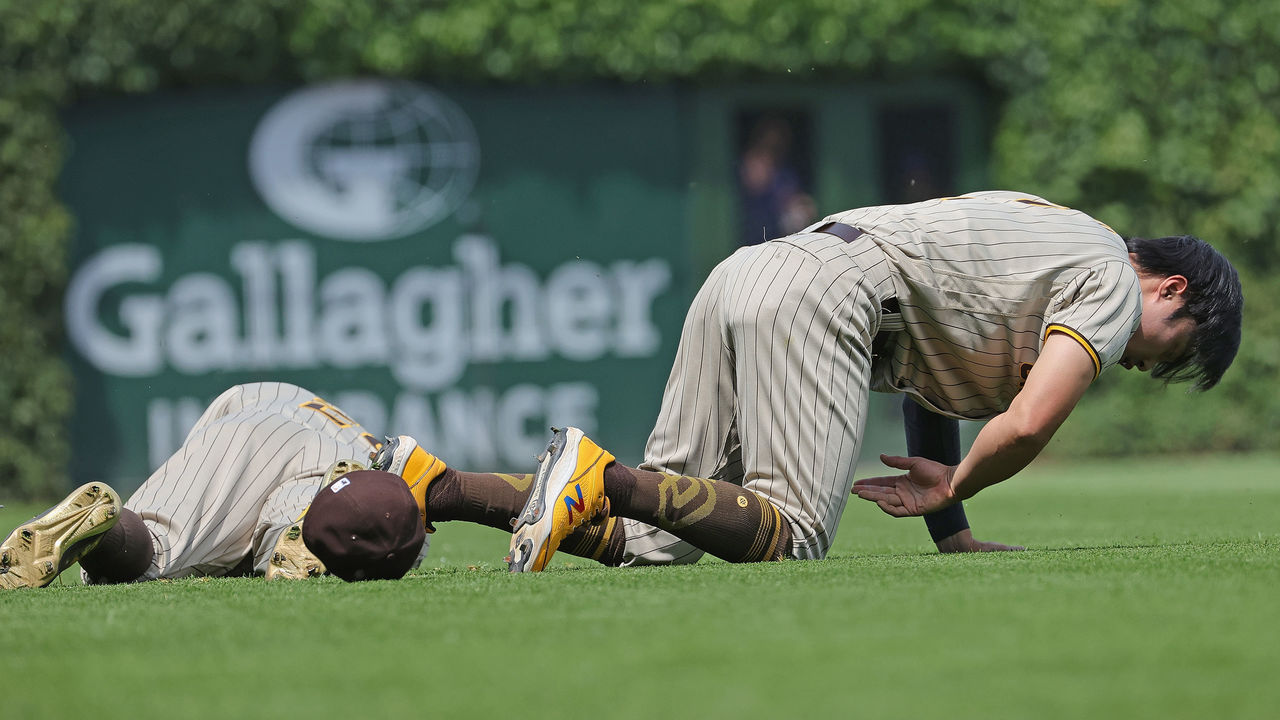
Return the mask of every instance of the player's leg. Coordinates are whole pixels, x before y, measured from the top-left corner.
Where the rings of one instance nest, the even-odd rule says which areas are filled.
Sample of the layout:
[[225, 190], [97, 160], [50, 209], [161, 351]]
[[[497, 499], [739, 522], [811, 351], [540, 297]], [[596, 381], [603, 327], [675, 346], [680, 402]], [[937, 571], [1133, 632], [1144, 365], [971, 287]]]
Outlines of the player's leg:
[[558, 430], [535, 479], [535, 488], [518, 518], [508, 562], [512, 572], [539, 571], [545, 567], [563, 539], [568, 549], [574, 527], [593, 527], [588, 521], [613, 509], [612, 532], [629, 557], [632, 553], [632, 536], [618, 534], [616, 517], [623, 517], [646, 529], [646, 538], [672, 537], [657, 549], [663, 555], [648, 554], [646, 564], [656, 564], [669, 556], [673, 549], [688, 547], [682, 556], [695, 558], [705, 551], [732, 562], [780, 560], [787, 556], [791, 545], [789, 525], [772, 502], [731, 482], [630, 468], [620, 464], [576, 428]]
[[142, 579], [153, 563], [155, 550], [152, 534], [138, 514], [127, 507], [121, 507], [116, 523], [102, 535], [101, 541], [79, 561], [83, 574], [93, 578], [93, 583], [104, 584], [128, 583]]
[[737, 307], [729, 325], [739, 348], [737, 374], [744, 487], [769, 501], [788, 519], [793, 540], [788, 555], [801, 559], [825, 557], [848, 499], [865, 427], [870, 384], [872, 341], [880, 323], [881, 303], [872, 284], [885, 278], [854, 263], [839, 240], [781, 249], [769, 265], [780, 269], [778, 281], [764, 286], [758, 298]]
[[[155, 555], [142, 579], [175, 578], [191, 575], [221, 575], [241, 571], [264, 571], [264, 534], [297, 519], [311, 498], [299, 496], [291, 507], [277, 507], [281, 522], [264, 523], [264, 505], [283, 484], [300, 479], [309, 484], [312, 496], [325, 470], [335, 461], [368, 454], [372, 447], [359, 426], [304, 388], [284, 383], [255, 383], [231, 387], [214, 400], [187, 436], [182, 446], [145, 481], [125, 504], [140, 516], [152, 536]], [[97, 582], [99, 578], [86, 573], [86, 581]]]
[[[723, 306], [724, 347], [731, 351], [735, 434], [717, 435], [723, 449], [714, 463], [715, 476], [706, 480], [634, 473], [638, 482], [629, 502], [613, 498], [614, 483], [608, 485], [613, 512], [644, 521], [727, 560], [822, 557], [845, 504], [864, 425], [870, 366], [869, 343], [878, 320], [879, 304], [870, 291], [866, 274], [840, 247], [830, 248], [822, 261], [806, 250], [779, 243], [766, 246], [730, 269]], [[665, 413], [654, 433], [693, 438], [673, 445], [679, 449], [663, 457], [661, 444], [651, 441], [646, 465], [655, 457], [670, 470], [706, 466], [705, 457], [711, 447], [697, 439], [709, 429], [724, 432], [707, 413], [686, 410]], [[669, 499], [678, 499], [706, 514], [695, 522], [673, 522]], [[690, 377], [683, 390], [687, 398], [691, 387], [708, 385]], [[740, 479], [741, 489], [715, 478]], [[635, 551], [629, 534], [627, 553]]]
[[[16, 529], [0, 548], [0, 587], [37, 587], [46, 585], [69, 566], [79, 561], [85, 581], [97, 583], [129, 582], [140, 579], [151, 569], [156, 554], [152, 533], [137, 513], [123, 504], [113, 489], [102, 483], [88, 483], [75, 490], [64, 500], [30, 522]], [[203, 413], [193, 432], [225, 415], [241, 403], [247, 386], [236, 386], [222, 393]]]
[[655, 564], [678, 564], [707, 553], [731, 562], [778, 561], [789, 556], [791, 541], [790, 525], [776, 507], [765, 498], [735, 483], [720, 480], [637, 469], [613, 463], [606, 470], [606, 493], [612, 506], [631, 523], [626, 548], [630, 565]]
[[[507, 561], [513, 572], [542, 570], [566, 536], [577, 527], [592, 527], [585, 520], [607, 511], [604, 473], [614, 458], [574, 427], [558, 432], [542, 458], [528, 503], [520, 510]], [[732, 424], [732, 392], [729, 386], [732, 375], [722, 371], [733, 364], [722, 346], [720, 312], [728, 266], [742, 260], [743, 250], [716, 268], [695, 297], [685, 321], [673, 369], [664, 395], [662, 416], [671, 415], [689, 405], [714, 416], [727, 434]], [[631, 547], [648, 542], [658, 562], [672, 560], [674, 555], [693, 563], [702, 551], [651, 526], [617, 518], [608, 524], [624, 546], [624, 559], [632, 554]], [[696, 437], [708, 475], [715, 457], [721, 451], [724, 435], [713, 429]], [[689, 457], [699, 454], [692, 450], [684, 449]], [[703, 392], [703, 386], [709, 384], [712, 389]]]
[[[372, 461], [372, 467], [395, 473], [404, 478], [418, 503], [429, 532], [434, 532], [436, 522], [470, 522], [511, 532], [513, 519], [527, 503], [534, 476], [530, 474], [464, 472], [450, 467], [420, 446], [410, 436], [397, 436], [386, 440]], [[595, 560], [607, 565], [618, 565], [622, 559], [623, 534], [612, 519], [608, 522], [581, 526], [566, 537], [563, 549], [571, 554]]]
[[[705, 551], [735, 563], [784, 559], [790, 547], [790, 528], [776, 507], [764, 498], [736, 484], [720, 480], [635, 469], [620, 464], [576, 428], [559, 430], [535, 478], [535, 488], [518, 518], [508, 562], [512, 572], [543, 570], [558, 547], [588, 557], [596, 557], [574, 542], [576, 534], [586, 532], [587, 538], [600, 537], [595, 547], [606, 548], [624, 564], [652, 564], [695, 561]], [[638, 531], [644, 562], [636, 562], [633, 546]], [[604, 515], [604, 526], [591, 524]]]
[[[198, 463], [193, 461], [193, 453], [206, 441], [204, 430], [233, 414], [261, 402], [265, 398], [291, 393], [305, 394], [299, 387], [278, 383], [254, 383], [231, 386], [209, 404], [189, 433], [182, 447], [148, 479], [120, 509], [118, 520], [92, 551], [80, 560], [82, 576], [86, 582], [94, 584], [122, 583], [157, 578], [164, 574], [170, 552], [172, 520], [179, 512], [181, 503], [192, 504], [192, 485], [208, 482], [207, 472], [196, 477]], [[228, 462], [219, 456], [215, 466], [223, 466]], [[183, 538], [177, 538], [179, 547], [188, 544]]]

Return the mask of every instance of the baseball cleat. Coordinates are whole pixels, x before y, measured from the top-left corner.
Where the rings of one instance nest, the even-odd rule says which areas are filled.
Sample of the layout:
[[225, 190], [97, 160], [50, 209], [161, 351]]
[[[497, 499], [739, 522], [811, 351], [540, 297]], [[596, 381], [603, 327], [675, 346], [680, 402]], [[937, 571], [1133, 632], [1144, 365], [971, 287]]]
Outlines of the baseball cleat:
[[616, 458], [585, 437], [580, 429], [572, 427], [557, 431], [545, 453], [539, 457], [540, 463], [528, 501], [514, 521], [509, 554], [506, 559], [511, 572], [538, 572], [544, 569], [564, 538], [585, 522], [599, 520], [608, 516], [608, 501], [604, 493], [604, 468]]
[[[265, 572], [265, 579], [270, 580], [282, 579], [291, 580], [301, 580], [323, 575], [326, 571], [324, 564], [306, 547], [302, 539], [302, 527], [309, 505], [303, 511], [295, 522], [283, 531], [273, 550]], [[364, 465], [354, 460], [341, 460], [332, 464], [327, 471], [318, 490], [326, 487], [347, 473], [366, 469]]]
[[426, 498], [429, 484], [448, 470], [445, 463], [418, 445], [415, 439], [405, 434], [395, 437], [386, 437], [383, 443], [371, 457], [371, 469], [386, 471], [401, 476], [405, 481], [418, 504], [427, 532], [432, 533], [435, 529], [426, 520]]
[[274, 548], [265, 573], [265, 580], [301, 580], [323, 575], [326, 571], [325, 565], [308, 550], [302, 540], [302, 519], [285, 529]]
[[98, 544], [102, 535], [117, 522], [122, 504], [117, 493], [104, 483], [88, 483], [76, 489], [61, 502], [13, 531], [0, 547], [0, 589], [10, 589], [46, 586], [64, 570], [75, 563]]

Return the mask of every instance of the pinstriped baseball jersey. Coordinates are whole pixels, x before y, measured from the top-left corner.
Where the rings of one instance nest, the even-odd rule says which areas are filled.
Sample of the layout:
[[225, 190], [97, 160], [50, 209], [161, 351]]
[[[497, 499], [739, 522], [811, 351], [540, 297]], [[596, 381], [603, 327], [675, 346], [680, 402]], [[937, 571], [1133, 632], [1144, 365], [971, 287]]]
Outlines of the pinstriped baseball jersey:
[[959, 418], [982, 419], [1004, 412], [1020, 389], [1048, 334], [1062, 331], [1080, 343], [1093, 358], [1096, 374], [1118, 361], [1141, 318], [1139, 282], [1122, 238], [1108, 227], [1085, 214], [1025, 193], [991, 191], [906, 205], [863, 208], [833, 215], [829, 219], [862, 229], [884, 253], [894, 277], [903, 326], [873, 370], [874, 390], [907, 392], [932, 409]]
[[337, 460], [367, 461], [376, 441], [348, 416], [307, 390], [289, 384], [269, 382], [235, 386], [221, 394], [201, 416], [179, 450], [155, 471], [124, 504], [139, 515], [152, 534], [156, 555], [144, 579], [226, 575], [233, 570], [264, 571], [279, 534], [300, 516], [313, 498], [328, 468]]

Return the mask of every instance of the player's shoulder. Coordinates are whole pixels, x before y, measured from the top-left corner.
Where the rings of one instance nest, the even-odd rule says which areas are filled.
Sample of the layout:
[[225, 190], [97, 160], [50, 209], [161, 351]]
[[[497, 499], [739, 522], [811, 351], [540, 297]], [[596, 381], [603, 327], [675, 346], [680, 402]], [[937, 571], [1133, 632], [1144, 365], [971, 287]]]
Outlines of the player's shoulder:
[[[955, 198], [960, 200], [967, 199], [984, 202], [1012, 203], [1023, 206], [1059, 208], [1068, 209], [1064, 206], [1053, 202], [1041, 196], [1028, 192], [1015, 190], [993, 189], [966, 193]], [[948, 200], [954, 198], [942, 198]]]

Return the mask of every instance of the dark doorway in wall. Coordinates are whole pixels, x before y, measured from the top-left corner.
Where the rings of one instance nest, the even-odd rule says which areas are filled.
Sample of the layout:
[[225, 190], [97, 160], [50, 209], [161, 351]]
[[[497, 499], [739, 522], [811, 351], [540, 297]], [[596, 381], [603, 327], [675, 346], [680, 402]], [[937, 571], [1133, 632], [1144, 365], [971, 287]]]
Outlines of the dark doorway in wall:
[[877, 132], [880, 150], [880, 179], [886, 203], [907, 203], [955, 194], [955, 111], [948, 104], [920, 104], [916, 105], [885, 105], [877, 112]]
[[793, 108], [751, 108], [738, 111], [736, 121], [736, 176], [741, 222], [738, 245], [750, 245], [796, 232], [815, 220], [812, 117], [808, 110]]

